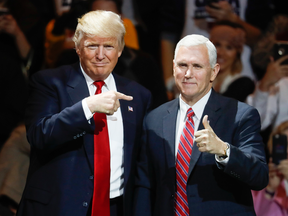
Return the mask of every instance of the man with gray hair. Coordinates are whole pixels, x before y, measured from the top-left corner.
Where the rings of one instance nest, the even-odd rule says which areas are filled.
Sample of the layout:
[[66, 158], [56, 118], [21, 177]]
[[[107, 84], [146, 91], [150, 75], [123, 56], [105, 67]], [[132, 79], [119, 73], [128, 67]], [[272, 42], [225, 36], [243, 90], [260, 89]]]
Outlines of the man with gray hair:
[[175, 82], [180, 92], [180, 97], [162, 105], [149, 113], [144, 122], [144, 130], [139, 161], [137, 165], [137, 169], [134, 210], [134, 216], [181, 216], [186, 215], [200, 216], [255, 215], [250, 189], [257, 190], [263, 189], [268, 183], [268, 168], [266, 162], [263, 143], [260, 134], [260, 118], [256, 109], [239, 101], [221, 96], [213, 90], [212, 86], [221, 66], [216, 62], [217, 56], [216, 48], [206, 37], [199, 35], [188, 35], [179, 41], [176, 47], [173, 65]]
[[149, 91], [135, 82], [113, 74], [113, 70], [122, 52], [124, 45], [125, 28], [119, 15], [106, 11], [91, 11], [79, 18], [77, 28], [73, 39], [80, 62], [72, 65], [67, 65], [54, 69], [44, 70], [37, 73], [31, 78], [31, 92], [26, 109], [26, 121], [27, 137], [31, 147], [30, 166], [25, 189], [17, 212], [18, 216], [73, 216], [83, 216], [90, 215], [113, 216], [132, 215], [132, 210], [135, 169], [135, 161], [141, 136], [143, 119], [150, 106], [151, 95]]

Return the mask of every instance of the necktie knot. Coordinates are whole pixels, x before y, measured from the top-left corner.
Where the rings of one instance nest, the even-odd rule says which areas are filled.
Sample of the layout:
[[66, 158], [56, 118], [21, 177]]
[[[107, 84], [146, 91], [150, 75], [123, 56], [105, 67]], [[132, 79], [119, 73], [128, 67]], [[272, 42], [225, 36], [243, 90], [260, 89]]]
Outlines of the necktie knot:
[[192, 108], [189, 108], [187, 111], [187, 117], [190, 121], [191, 119], [194, 115], [194, 110], [193, 112]]
[[103, 85], [105, 84], [105, 82], [101, 80], [97, 81], [96, 81], [93, 83], [96, 87], [97, 88], [95, 94], [98, 94], [102, 92], [101, 90]]

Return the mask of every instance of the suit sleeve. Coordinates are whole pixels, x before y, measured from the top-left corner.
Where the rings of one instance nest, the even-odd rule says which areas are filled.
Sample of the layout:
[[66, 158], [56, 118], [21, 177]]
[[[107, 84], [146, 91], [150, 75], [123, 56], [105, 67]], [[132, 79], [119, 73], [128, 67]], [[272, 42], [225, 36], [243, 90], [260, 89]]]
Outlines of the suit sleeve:
[[233, 143], [230, 143], [230, 156], [229, 160], [227, 164], [224, 168], [224, 172], [230, 175], [247, 184], [251, 189], [256, 190], [260, 190], [267, 186], [269, 180], [268, 173], [268, 167], [266, 161], [264, 149], [264, 145], [262, 141], [261, 135], [259, 133], [261, 127], [259, 114], [256, 109], [250, 107], [244, 111], [236, 118], [240, 120], [236, 122], [236, 130], [233, 139]]
[[[30, 87], [30, 96], [26, 108], [26, 118], [27, 138], [32, 147], [43, 150], [53, 150], [65, 143], [74, 140], [87, 133], [93, 131], [94, 123], [92, 120], [90, 125], [86, 119], [82, 106], [81, 100], [74, 105], [64, 89], [64, 84], [58, 79], [55, 81], [49, 77], [36, 74], [31, 78]], [[71, 106], [67, 106], [68, 103]]]

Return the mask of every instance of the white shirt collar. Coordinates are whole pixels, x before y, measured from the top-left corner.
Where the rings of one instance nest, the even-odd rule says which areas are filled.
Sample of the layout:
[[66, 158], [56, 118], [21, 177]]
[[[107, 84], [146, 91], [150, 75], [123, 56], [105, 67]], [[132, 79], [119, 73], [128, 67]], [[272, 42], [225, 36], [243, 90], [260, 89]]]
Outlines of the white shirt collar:
[[[210, 89], [208, 93], [205, 95], [198, 101], [192, 106], [192, 108], [194, 112], [195, 116], [198, 120], [200, 120], [203, 113], [205, 107], [211, 94], [212, 90]], [[179, 106], [180, 112], [184, 113], [188, 112], [187, 111], [191, 106], [190, 106], [185, 102], [182, 99], [180, 94], [179, 99]], [[186, 115], [184, 115], [185, 119], [184, 118], [184, 122], [186, 118]], [[182, 118], [181, 121], [183, 120]]]

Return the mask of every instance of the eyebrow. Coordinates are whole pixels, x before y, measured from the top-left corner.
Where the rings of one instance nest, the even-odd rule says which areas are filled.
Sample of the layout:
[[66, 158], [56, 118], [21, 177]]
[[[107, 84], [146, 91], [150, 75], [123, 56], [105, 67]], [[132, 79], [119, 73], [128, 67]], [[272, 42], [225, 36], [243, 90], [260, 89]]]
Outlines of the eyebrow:
[[199, 66], [205, 67], [207, 65], [200, 63], [196, 62], [189, 64], [185, 61], [180, 61], [175, 63], [178, 65], [189, 65], [196, 66], [194, 65]]
[[[85, 41], [84, 44], [84, 46], [96, 45], [100, 45], [99, 43], [89, 41]], [[112, 42], [106, 42], [102, 44], [101, 45], [105, 46], [109, 45], [107, 46], [114, 46], [114, 43]]]

